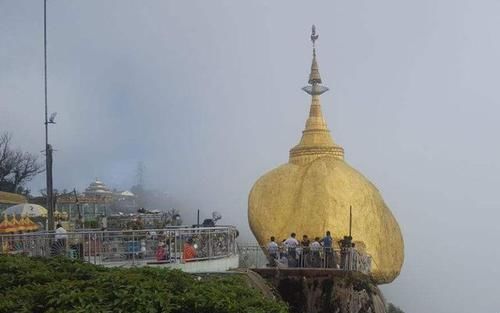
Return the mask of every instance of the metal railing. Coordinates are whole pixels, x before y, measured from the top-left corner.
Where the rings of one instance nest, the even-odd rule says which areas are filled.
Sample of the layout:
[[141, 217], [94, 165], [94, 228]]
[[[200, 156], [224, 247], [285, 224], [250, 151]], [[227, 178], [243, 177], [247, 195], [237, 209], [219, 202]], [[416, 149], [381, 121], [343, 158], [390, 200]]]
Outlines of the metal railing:
[[291, 248], [281, 247], [273, 253], [270, 253], [267, 248], [256, 245], [238, 244], [238, 250], [240, 263], [240, 267], [251, 268], [276, 267], [281, 268], [324, 268], [363, 272], [368, 274], [371, 270], [371, 256], [362, 253], [354, 248], [349, 248], [335, 249], [322, 247], [318, 249], [312, 249], [309, 247], [303, 247]]
[[90, 263], [111, 266], [123, 266], [147, 264], [178, 263], [200, 261], [228, 257], [237, 254], [236, 238], [237, 234], [236, 228], [231, 226], [224, 227], [194, 228], [184, 228], [180, 227], [150, 230], [98, 231], [93, 230], [89, 231], [70, 232], [59, 234], [52, 232], [0, 235], [0, 254], [21, 254], [29, 256], [40, 256], [44, 257], [57, 256], [62, 256], [74, 259], [80, 259]]

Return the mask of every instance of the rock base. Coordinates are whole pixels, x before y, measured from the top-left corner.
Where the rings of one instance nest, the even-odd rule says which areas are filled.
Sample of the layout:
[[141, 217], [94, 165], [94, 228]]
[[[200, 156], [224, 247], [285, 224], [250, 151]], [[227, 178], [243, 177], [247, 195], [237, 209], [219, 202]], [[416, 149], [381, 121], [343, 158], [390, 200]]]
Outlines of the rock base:
[[281, 269], [267, 268], [254, 270], [271, 284], [279, 294], [283, 300], [289, 304], [291, 313], [385, 313], [385, 303], [381, 292], [368, 276], [357, 272], [326, 269]]

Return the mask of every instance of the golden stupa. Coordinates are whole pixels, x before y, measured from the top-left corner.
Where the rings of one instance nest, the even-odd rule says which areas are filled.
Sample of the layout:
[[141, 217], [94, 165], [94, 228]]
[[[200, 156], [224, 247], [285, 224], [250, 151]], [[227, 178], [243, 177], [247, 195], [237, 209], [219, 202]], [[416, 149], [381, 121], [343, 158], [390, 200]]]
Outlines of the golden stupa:
[[375, 186], [359, 172], [344, 161], [344, 150], [332, 139], [321, 110], [320, 95], [329, 89], [322, 84], [316, 57], [315, 41], [318, 37], [313, 26], [313, 33], [311, 37], [313, 44], [313, 57], [308, 86], [303, 88], [312, 98], [309, 115], [299, 144], [290, 150], [289, 162], [274, 169], [259, 178], [250, 192], [248, 214], [250, 227], [260, 245], [264, 246], [272, 235], [281, 239], [287, 238], [291, 232], [295, 232], [300, 238], [304, 233], [310, 237], [322, 237], [328, 229], [336, 241], [349, 233], [349, 209], [352, 205], [352, 235], [357, 247], [361, 248], [372, 257], [372, 279], [379, 284], [392, 282], [399, 274], [404, 260], [404, 245], [401, 232], [397, 222]]

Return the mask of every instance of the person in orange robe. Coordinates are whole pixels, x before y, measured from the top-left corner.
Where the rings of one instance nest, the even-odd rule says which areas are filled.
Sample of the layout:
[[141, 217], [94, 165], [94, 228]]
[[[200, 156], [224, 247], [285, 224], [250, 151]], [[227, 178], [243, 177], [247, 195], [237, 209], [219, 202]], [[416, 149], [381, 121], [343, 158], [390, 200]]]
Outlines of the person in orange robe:
[[196, 258], [197, 254], [195, 249], [193, 245], [193, 241], [192, 238], [190, 238], [184, 243], [183, 252], [183, 258], [185, 262], [189, 262], [193, 261], [194, 258]]

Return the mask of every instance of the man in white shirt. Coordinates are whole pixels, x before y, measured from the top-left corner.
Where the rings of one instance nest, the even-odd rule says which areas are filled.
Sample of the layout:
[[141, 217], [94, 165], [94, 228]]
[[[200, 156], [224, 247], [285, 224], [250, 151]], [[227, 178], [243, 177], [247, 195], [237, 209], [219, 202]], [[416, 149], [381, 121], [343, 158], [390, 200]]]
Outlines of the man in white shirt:
[[312, 267], [319, 267], [320, 265], [320, 251], [322, 248], [320, 242], [319, 243], [320, 239], [319, 237], [316, 237], [312, 243], [310, 245], [311, 255], [311, 259]]
[[317, 252], [320, 251], [321, 247], [321, 244], [319, 242], [319, 237], [316, 237], [314, 241], [310, 244], [310, 247], [311, 251]]
[[298, 240], [294, 237], [296, 237], [296, 233], [291, 233], [290, 237], [284, 242], [285, 247], [287, 248], [288, 256], [288, 267], [296, 267], [297, 265], [296, 250], [299, 245], [299, 244]]
[[59, 222], [56, 226], [55, 235], [55, 239], [58, 240], [66, 240], [68, 237], [67, 232], [62, 226]]
[[291, 233], [291, 235], [284, 243], [284, 244], [288, 249], [292, 248], [296, 248], [299, 244], [298, 240], [294, 238], [296, 237], [296, 235], [295, 233]]
[[275, 238], [273, 235], [270, 239], [270, 241], [267, 246], [267, 250], [269, 254], [270, 260], [270, 266], [275, 267], [276, 265], [276, 261], [278, 258], [279, 245], [275, 242]]
[[55, 235], [55, 241], [52, 247], [52, 253], [55, 255], [59, 255], [64, 253], [66, 246], [66, 242], [68, 237], [67, 232], [62, 226], [59, 222], [56, 226]]

